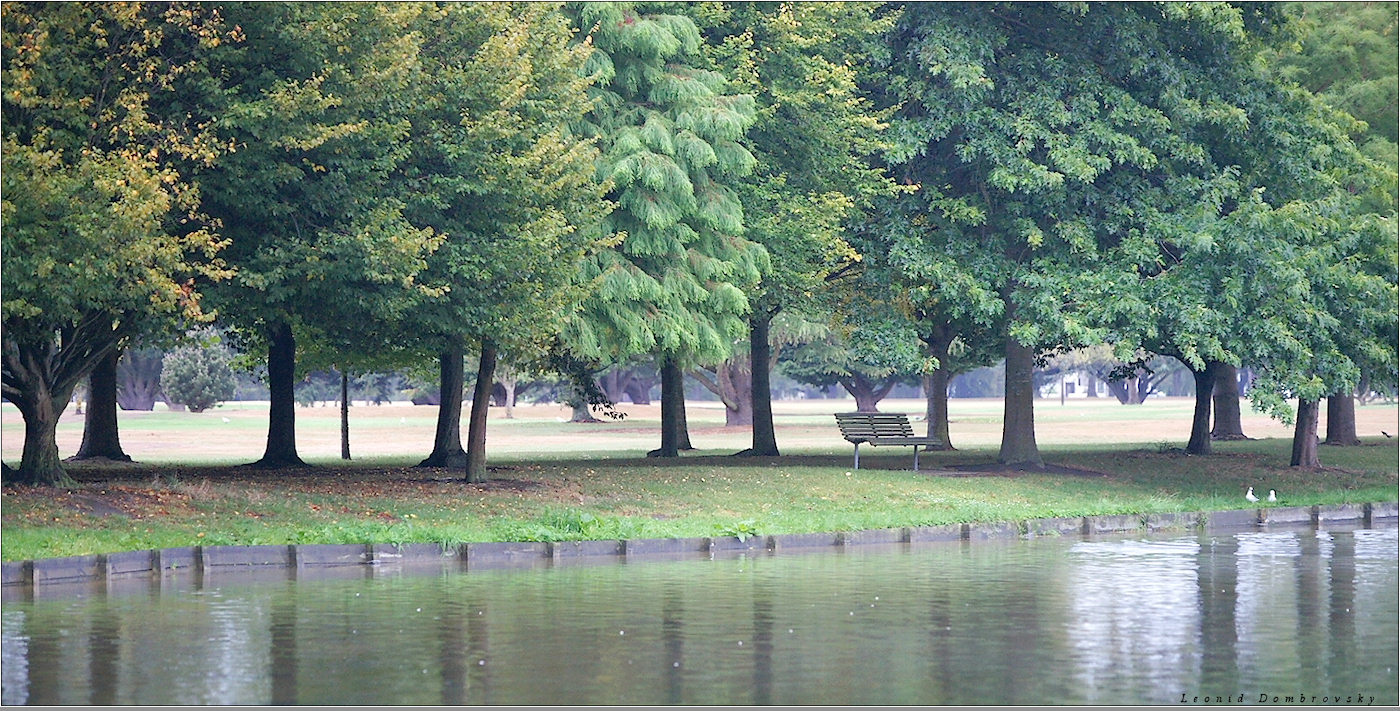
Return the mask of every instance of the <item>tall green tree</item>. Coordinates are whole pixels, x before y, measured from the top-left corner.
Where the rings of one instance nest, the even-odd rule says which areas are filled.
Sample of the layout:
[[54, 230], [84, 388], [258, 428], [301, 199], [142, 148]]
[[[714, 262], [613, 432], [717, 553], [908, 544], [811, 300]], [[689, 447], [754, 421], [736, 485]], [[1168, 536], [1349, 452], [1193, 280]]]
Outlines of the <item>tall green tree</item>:
[[881, 137], [887, 112], [877, 111], [861, 90], [862, 73], [878, 65], [885, 35], [898, 15], [878, 5], [863, 3], [773, 3], [725, 2], [698, 4], [691, 10], [702, 30], [711, 67], [729, 77], [736, 89], [756, 97], [757, 115], [745, 138], [757, 162], [752, 176], [736, 186], [735, 193], [745, 212], [746, 238], [763, 246], [771, 257], [759, 280], [749, 287], [748, 341], [722, 369], [748, 376], [733, 385], [746, 391], [737, 401], [752, 403], [752, 446], [742, 453], [767, 457], [779, 455], [772, 418], [769, 370], [759, 365], [771, 362], [773, 319], [788, 309], [807, 320], [830, 320], [840, 297], [831, 295], [832, 283], [853, 272], [861, 257], [847, 240], [849, 223], [878, 196], [891, 193], [894, 185], [872, 161], [885, 147]]
[[1057, 345], [1089, 345], [1105, 336], [1081, 316], [1080, 303], [1103, 296], [1100, 270], [1106, 251], [1144, 221], [1136, 210], [1158, 199], [1146, 175], [1178, 146], [1167, 118], [1156, 104], [1183, 52], [1173, 44], [1191, 32], [1165, 33], [1171, 24], [1205, 24], [1219, 19], [1168, 6], [939, 3], [907, 6], [893, 37], [891, 99], [902, 106], [893, 131], [899, 145], [890, 153], [897, 178], [919, 186], [914, 205], [900, 211], [913, 217], [890, 231], [892, 254], [917, 281], [913, 301], [942, 321], [966, 319], [992, 327], [1006, 359], [1006, 392], [1000, 462], [1012, 466], [1043, 467], [1034, 432], [1032, 371], [1038, 350]]
[[[447, 238], [432, 256], [421, 279], [442, 293], [419, 304], [408, 314], [413, 344], [438, 355], [442, 398], [433, 449], [422, 465], [464, 467], [471, 482], [484, 477], [485, 418], [497, 355], [508, 352], [516, 360], [540, 360], [586, 296], [588, 284], [576, 277], [581, 259], [603, 247], [598, 226], [608, 208], [594, 168], [599, 156], [592, 139], [572, 131], [590, 108], [589, 79], [582, 70], [592, 47], [574, 42], [570, 22], [557, 5], [536, 3], [444, 3], [420, 18], [417, 30], [426, 40], [420, 59], [424, 66], [422, 82], [417, 86], [410, 138], [412, 148], [401, 173], [408, 193], [407, 214], [414, 224], [429, 226]], [[473, 343], [480, 351], [467, 445], [463, 449], [460, 433], [465, 351]]]
[[1287, 7], [1300, 18], [1297, 47], [1285, 46], [1278, 51], [1281, 74], [1317, 95], [1328, 105], [1346, 112], [1363, 123], [1352, 127], [1351, 136], [1361, 150], [1369, 156], [1394, 168], [1400, 159], [1396, 144], [1400, 139], [1400, 85], [1396, 82], [1400, 68], [1400, 47], [1397, 43], [1397, 21], [1400, 11], [1394, 2], [1294, 2]]
[[217, 255], [223, 245], [200, 209], [200, 193], [190, 177], [192, 166], [211, 162], [221, 151], [208, 129], [209, 115], [188, 101], [203, 92], [208, 54], [237, 33], [209, 6], [84, 3], [47, 4], [11, 3], [0, 8], [3, 25], [3, 197], [0, 214], [4, 229], [3, 395], [22, 412], [26, 433], [18, 480], [39, 484], [68, 483], [56, 446], [55, 427], [76, 386], [132, 336], [203, 318], [199, 290], [226, 274]]
[[244, 41], [220, 47], [215, 65], [229, 87], [218, 106], [216, 129], [232, 151], [200, 177], [207, 211], [220, 220], [231, 243], [226, 253], [238, 276], [212, 294], [225, 321], [237, 327], [251, 343], [265, 344], [271, 402], [266, 449], [258, 464], [271, 467], [302, 464], [296, 450], [294, 389], [298, 338], [336, 337], [400, 318], [405, 309], [424, 294], [416, 276], [441, 237], [430, 228], [415, 227], [404, 216], [404, 198], [393, 178], [408, 152], [410, 90], [422, 77], [418, 53], [421, 36], [411, 31], [415, 19], [428, 9], [423, 5], [234, 3], [222, 6], [228, 21], [242, 29]]
[[754, 168], [755, 158], [742, 142], [756, 110], [752, 95], [732, 93], [724, 75], [702, 68], [701, 36], [694, 22], [675, 6], [640, 3], [583, 3], [569, 7], [584, 40], [594, 47], [584, 71], [595, 81], [593, 108], [579, 130], [597, 140], [602, 153], [597, 176], [612, 186], [609, 198], [618, 206], [603, 222], [605, 232], [624, 237], [620, 243], [586, 261], [582, 276], [598, 288], [565, 332], [565, 341], [578, 355], [616, 363], [633, 354], [652, 353], [659, 359], [662, 383], [662, 443], [655, 455], [675, 457], [681, 448], [684, 368], [693, 363], [722, 361], [744, 332], [749, 305], [743, 286], [756, 283], [769, 258], [762, 247], [744, 238], [743, 208], [734, 190]]
[[[1351, 126], [1351, 138], [1363, 152], [1395, 171], [1400, 168], [1400, 153], [1397, 149], [1397, 58], [1397, 21], [1400, 11], [1394, 3], [1364, 2], [1354, 3], [1326, 2], [1318, 3], [1289, 3], [1289, 8], [1299, 16], [1299, 43], [1280, 52], [1279, 72], [1314, 93], [1328, 105], [1346, 112], [1360, 122]], [[1354, 391], [1328, 394], [1326, 443], [1341, 445], [1357, 443]], [[1377, 371], [1369, 364], [1363, 364], [1361, 382], [1370, 384], [1373, 371], [1382, 378], [1388, 369], [1383, 365]], [[1378, 209], [1382, 214], [1387, 210], [1382, 204]]]

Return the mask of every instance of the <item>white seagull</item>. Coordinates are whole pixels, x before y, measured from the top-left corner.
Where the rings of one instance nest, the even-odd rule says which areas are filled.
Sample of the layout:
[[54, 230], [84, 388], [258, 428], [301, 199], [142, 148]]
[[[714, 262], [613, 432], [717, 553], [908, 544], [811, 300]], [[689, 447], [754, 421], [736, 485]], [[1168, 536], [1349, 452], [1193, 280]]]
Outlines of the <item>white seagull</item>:
[[1253, 487], [1249, 487], [1245, 496], [1246, 500], [1251, 502], [1255, 502], [1259, 501], [1258, 497], [1253, 493]]
[[1276, 502], [1277, 500], [1276, 494], [1275, 490], [1270, 489], [1267, 501], [1272, 502]]

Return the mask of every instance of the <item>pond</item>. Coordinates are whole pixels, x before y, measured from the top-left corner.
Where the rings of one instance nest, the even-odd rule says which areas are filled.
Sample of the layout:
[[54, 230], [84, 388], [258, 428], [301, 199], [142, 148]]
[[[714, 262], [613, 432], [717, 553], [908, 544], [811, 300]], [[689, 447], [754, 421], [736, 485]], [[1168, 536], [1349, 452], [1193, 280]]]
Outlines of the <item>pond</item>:
[[981, 704], [1356, 703], [1397, 704], [1397, 533], [1393, 525], [1373, 528], [1205, 532], [1089, 539], [1073, 536], [998, 541], [853, 547], [839, 550], [634, 562], [599, 561], [546, 568], [461, 572], [359, 567], [297, 580], [215, 576], [60, 598], [23, 596], [3, 604], [3, 704], [792, 704]]

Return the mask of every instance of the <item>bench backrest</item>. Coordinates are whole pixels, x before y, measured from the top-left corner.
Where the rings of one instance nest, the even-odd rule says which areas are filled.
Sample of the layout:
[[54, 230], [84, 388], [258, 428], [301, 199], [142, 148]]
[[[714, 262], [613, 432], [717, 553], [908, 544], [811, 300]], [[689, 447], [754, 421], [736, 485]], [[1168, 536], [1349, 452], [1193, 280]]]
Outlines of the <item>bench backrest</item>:
[[848, 440], [867, 439], [875, 437], [914, 437], [912, 426], [904, 413], [883, 413], [855, 412], [853, 413], [834, 413], [843, 438]]

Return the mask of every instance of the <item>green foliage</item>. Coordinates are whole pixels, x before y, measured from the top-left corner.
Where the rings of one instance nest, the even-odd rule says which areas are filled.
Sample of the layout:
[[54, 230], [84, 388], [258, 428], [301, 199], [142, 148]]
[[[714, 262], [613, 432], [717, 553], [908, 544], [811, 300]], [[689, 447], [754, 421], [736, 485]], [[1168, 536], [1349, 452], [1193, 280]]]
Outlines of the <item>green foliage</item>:
[[746, 137], [757, 165], [752, 176], [738, 185], [735, 192], [747, 216], [745, 237], [765, 247], [771, 257], [765, 272], [749, 293], [756, 307], [771, 313], [787, 308], [801, 308], [815, 315], [830, 310], [828, 277], [860, 261], [860, 256], [847, 240], [847, 223], [879, 196], [889, 194], [895, 186], [869, 161], [886, 147], [881, 137], [887, 112], [877, 111], [860, 90], [861, 75], [873, 66], [860, 60], [878, 49], [880, 41], [893, 23], [893, 16], [879, 17], [879, 7], [861, 3], [705, 3], [692, 8], [705, 39], [704, 52], [712, 69], [723, 72], [739, 90], [752, 94], [758, 104], [755, 120]]
[[[199, 96], [208, 75], [208, 56], [236, 33], [214, 9], [200, 6], [84, 3], [13, 4], [3, 7], [3, 146], [0, 150], [0, 221], [4, 224], [3, 394], [22, 409], [27, 425], [49, 423], [61, 413], [72, 390], [121, 340], [178, 323], [206, 319], [199, 298], [209, 281], [228, 276], [217, 254], [224, 246], [204, 214], [191, 172], [222, 151], [202, 112], [184, 103]], [[38, 442], [43, 425], [34, 431], [21, 471], [29, 481], [56, 482], [64, 477], [53, 442]]]
[[234, 390], [234, 375], [231, 367], [232, 355], [228, 348], [218, 340], [217, 335], [207, 333], [194, 336], [196, 342], [179, 347], [164, 356], [160, 379], [161, 387], [170, 402], [184, 404], [192, 413], [202, 412], [233, 396]]
[[604, 231], [622, 238], [616, 246], [587, 260], [581, 276], [596, 288], [581, 314], [565, 330], [565, 342], [579, 354], [596, 359], [619, 359], [635, 353], [659, 353], [717, 362], [744, 332], [743, 318], [750, 306], [741, 288], [756, 283], [770, 261], [762, 247], [744, 238], [743, 206], [735, 191], [756, 161], [742, 141], [756, 111], [752, 95], [731, 93], [722, 74], [702, 68], [701, 36], [692, 19], [642, 3], [585, 3], [569, 8], [577, 26], [595, 50], [586, 67], [595, 81], [593, 108], [579, 130], [597, 140], [602, 153], [597, 165], [598, 177], [612, 186], [609, 196], [618, 206], [603, 222]]
[[1397, 157], [1397, 113], [1400, 100], [1397, 95], [1397, 17], [1400, 13], [1395, 4], [1378, 2], [1312, 2], [1288, 4], [1301, 17], [1300, 38], [1296, 51], [1282, 53], [1281, 70], [1284, 76], [1296, 81], [1334, 107], [1363, 122], [1352, 135], [1359, 147], [1370, 156], [1396, 168]]
[[270, 5], [242, 3], [223, 6], [227, 21], [242, 29], [242, 41], [221, 45], [212, 62], [227, 86], [210, 108], [221, 140], [234, 150], [200, 175], [206, 209], [223, 223], [223, 234], [232, 240], [225, 254], [238, 275], [216, 294], [222, 317], [256, 339], [267, 324], [290, 323], [302, 336], [360, 334], [372, 345], [370, 326], [399, 318], [408, 305], [432, 292], [414, 279], [442, 238], [432, 229], [411, 224], [404, 216], [404, 196], [391, 179], [409, 152], [407, 110], [420, 66], [417, 56], [421, 36], [411, 31], [413, 20], [427, 8], [419, 5]]
[[411, 336], [436, 354], [445, 338], [492, 339], [509, 352], [540, 357], [582, 300], [585, 284], [576, 278], [580, 260], [601, 247], [597, 226], [608, 207], [602, 198], [604, 186], [595, 180], [595, 142], [570, 130], [589, 108], [588, 81], [581, 72], [591, 48], [573, 43], [568, 19], [553, 4], [448, 3], [416, 18], [412, 28], [427, 40], [416, 58], [421, 65], [412, 92], [407, 154], [399, 179], [406, 191], [406, 215], [414, 224], [430, 227], [447, 238], [419, 279], [439, 292], [413, 306]]
[[761, 535], [757, 522], [753, 518], [726, 524], [715, 524], [714, 531], [717, 536], [736, 537], [741, 542], [745, 541], [749, 538]]

